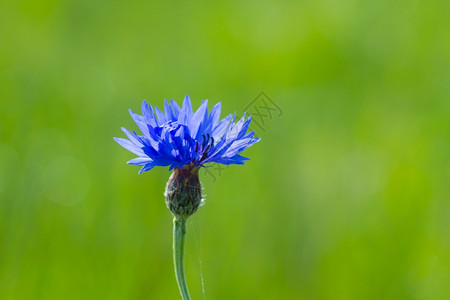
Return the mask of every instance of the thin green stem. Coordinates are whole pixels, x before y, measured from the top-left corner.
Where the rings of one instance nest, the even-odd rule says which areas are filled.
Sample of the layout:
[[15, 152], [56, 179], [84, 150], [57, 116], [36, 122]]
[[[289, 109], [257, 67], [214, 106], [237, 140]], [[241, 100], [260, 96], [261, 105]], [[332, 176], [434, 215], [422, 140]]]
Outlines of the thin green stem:
[[184, 260], [185, 239], [186, 233], [186, 219], [175, 218], [174, 217], [173, 240], [173, 256], [175, 269], [175, 273], [179, 289], [183, 300], [191, 300], [189, 293], [185, 277]]

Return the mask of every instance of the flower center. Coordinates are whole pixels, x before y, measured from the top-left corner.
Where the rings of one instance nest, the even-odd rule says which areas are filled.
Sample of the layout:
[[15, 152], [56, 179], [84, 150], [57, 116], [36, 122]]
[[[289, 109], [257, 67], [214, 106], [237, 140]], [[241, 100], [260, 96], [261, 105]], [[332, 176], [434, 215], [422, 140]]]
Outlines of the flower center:
[[202, 156], [201, 157], [198, 161], [200, 161], [199, 162], [207, 158], [208, 152], [214, 145], [214, 138], [208, 134], [203, 134], [202, 136], [202, 140], [200, 141], [196, 141], [195, 151]]

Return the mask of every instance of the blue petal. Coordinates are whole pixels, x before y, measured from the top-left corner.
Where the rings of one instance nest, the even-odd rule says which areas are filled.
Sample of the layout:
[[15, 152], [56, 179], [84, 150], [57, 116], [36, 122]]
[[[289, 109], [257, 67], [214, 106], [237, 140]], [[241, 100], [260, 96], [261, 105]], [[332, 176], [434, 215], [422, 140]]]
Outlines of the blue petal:
[[228, 116], [219, 122], [213, 129], [211, 134], [213, 138], [217, 141], [225, 134], [231, 123], [231, 118], [232, 120], [233, 115], [228, 115]]
[[185, 127], [180, 127], [174, 134], [173, 140], [176, 145], [176, 146], [180, 151], [180, 153], [181, 157], [185, 158], [186, 156], [186, 147], [184, 147], [185, 144], [183, 143], [184, 141], [185, 136], [184, 131], [185, 133]]
[[152, 106], [149, 104], [144, 100], [142, 104], [142, 113], [145, 119], [148, 124], [154, 127], [158, 126], [158, 124], [155, 116], [153, 110]]
[[135, 165], [140, 166], [154, 162], [153, 161], [153, 160], [147, 157], [137, 157], [139, 158], [135, 158], [127, 162], [127, 164]]
[[196, 111], [191, 120], [189, 124], [190, 133], [193, 138], [198, 139], [199, 137], [198, 132], [200, 135], [201, 137], [202, 131], [198, 129], [201, 129], [202, 125], [206, 120], [208, 115], [208, 111], [207, 107], [208, 101], [206, 100], [202, 102], [202, 103], [198, 110]]
[[146, 171], [148, 171], [154, 168], [157, 165], [153, 162], [148, 164], [147, 164], [142, 167], [138, 173], [140, 174]]
[[135, 122], [141, 131], [143, 135], [148, 135], [148, 126], [146, 122], [144, 117], [140, 115], [135, 113], [130, 109], [129, 112], [132, 118]]
[[133, 153], [139, 156], [145, 156], [145, 154], [142, 149], [135, 145], [130, 141], [122, 138], [115, 138], [113, 139], [123, 147]]
[[141, 141], [136, 135], [134, 132], [134, 134], [127, 130], [126, 128], [122, 127], [122, 131], [126, 134], [130, 141], [135, 144], [140, 146], [144, 146]]
[[230, 158], [226, 157], [222, 157], [214, 161], [214, 162], [227, 165], [233, 164], [237, 164], [242, 165], [246, 160], [250, 160], [248, 158], [237, 155], [235, 156]]
[[246, 133], [251, 122], [252, 117], [250, 116], [245, 122], [240, 130], [240, 132], [238, 134], [237, 138], [239, 139], [243, 137]]
[[171, 106], [172, 106], [175, 118], [178, 119], [179, 117], [180, 112], [181, 110], [179, 106], [175, 100], [171, 99]]
[[204, 161], [207, 162], [212, 162], [219, 158], [230, 148], [233, 143], [233, 140], [228, 141], [226, 140], [222, 140], [214, 149], [208, 156], [208, 158]]
[[208, 122], [207, 120], [207, 125], [205, 128], [205, 132], [209, 133], [212, 129], [213, 128], [217, 125], [220, 118], [221, 108], [221, 102], [219, 102], [213, 107], [209, 115]]
[[255, 131], [252, 131], [250, 132], [244, 136], [243, 135], [242, 139], [245, 138], [250, 138], [248, 137], [252, 138], [253, 138], [253, 137], [255, 133]]
[[167, 121], [164, 114], [162, 112], [157, 106], [155, 106], [155, 110], [158, 121], [160, 125], [161, 125], [167, 122]]
[[222, 156], [225, 157], [231, 157], [237, 154], [247, 148], [247, 145], [252, 142], [252, 139], [248, 138], [249, 139], [238, 140], [232, 143], [232, 144]]
[[192, 107], [190, 99], [188, 95], [187, 94], [184, 100], [183, 105], [183, 106], [178, 118], [178, 122], [179, 124], [188, 125], [191, 119], [193, 114]]
[[237, 123], [232, 125], [227, 133], [227, 139], [237, 139], [239, 134], [240, 130], [244, 124], [245, 120], [245, 114]]
[[177, 119], [174, 114], [172, 108], [167, 101], [167, 99], [165, 99], [164, 103], [164, 107], [165, 117], [166, 121], [176, 121]]

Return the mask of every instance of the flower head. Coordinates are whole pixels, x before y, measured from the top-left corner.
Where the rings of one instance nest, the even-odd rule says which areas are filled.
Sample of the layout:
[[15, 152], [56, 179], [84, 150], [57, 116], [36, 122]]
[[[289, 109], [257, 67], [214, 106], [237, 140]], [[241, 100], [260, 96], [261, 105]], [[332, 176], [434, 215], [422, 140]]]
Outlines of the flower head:
[[235, 124], [236, 113], [229, 115], [220, 121], [221, 102], [217, 103], [208, 114], [207, 100], [204, 100], [196, 112], [193, 112], [190, 100], [186, 95], [181, 109], [173, 99], [169, 104], [166, 99], [164, 106], [164, 114], [158, 107], [154, 108], [144, 100], [142, 106], [142, 115], [137, 114], [130, 110], [131, 116], [141, 131], [142, 136], [123, 128], [122, 129], [129, 139], [114, 138], [120, 145], [138, 156], [126, 163], [141, 166], [139, 173], [150, 170], [156, 166], [170, 166], [170, 170], [176, 167], [181, 168], [199, 168], [208, 163], [218, 163], [227, 165], [234, 164], [242, 164], [249, 159], [238, 154], [261, 139], [254, 137], [254, 131], [247, 133], [248, 128], [252, 117], [245, 118], [245, 115]]

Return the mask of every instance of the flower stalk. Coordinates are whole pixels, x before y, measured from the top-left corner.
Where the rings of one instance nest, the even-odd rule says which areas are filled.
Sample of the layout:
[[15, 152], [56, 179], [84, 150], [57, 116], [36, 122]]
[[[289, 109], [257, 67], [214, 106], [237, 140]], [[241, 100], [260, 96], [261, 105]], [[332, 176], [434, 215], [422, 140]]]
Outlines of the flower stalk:
[[186, 219], [182, 218], [174, 217], [173, 238], [173, 256], [175, 272], [177, 282], [181, 296], [183, 300], [191, 300], [189, 293], [185, 275], [184, 258], [185, 245], [186, 227]]
[[173, 239], [173, 256], [175, 272], [177, 283], [183, 300], [191, 300], [185, 277], [184, 256], [186, 231], [186, 221], [189, 216], [196, 212], [203, 202], [202, 191], [202, 186], [198, 174], [198, 168], [191, 165], [181, 169], [176, 167], [174, 170], [167, 183], [165, 193], [165, 200], [168, 208], [174, 216]]

